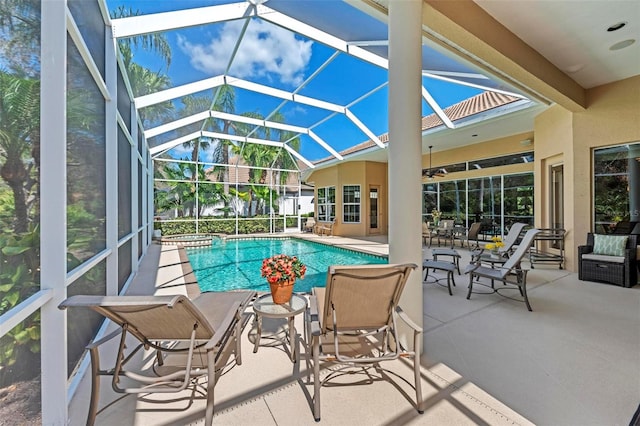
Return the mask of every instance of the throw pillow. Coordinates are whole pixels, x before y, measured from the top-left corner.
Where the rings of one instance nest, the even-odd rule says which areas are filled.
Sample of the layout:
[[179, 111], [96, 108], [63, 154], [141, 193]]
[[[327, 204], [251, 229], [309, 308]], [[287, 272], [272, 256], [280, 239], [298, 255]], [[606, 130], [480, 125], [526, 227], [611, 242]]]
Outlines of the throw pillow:
[[627, 244], [628, 236], [594, 234], [594, 243], [593, 254], [597, 254], [615, 256], [625, 256], [625, 249]]
[[422, 233], [425, 234], [429, 234], [430, 230], [429, 229], [429, 225], [428, 227], [427, 223], [423, 222], [422, 225]]

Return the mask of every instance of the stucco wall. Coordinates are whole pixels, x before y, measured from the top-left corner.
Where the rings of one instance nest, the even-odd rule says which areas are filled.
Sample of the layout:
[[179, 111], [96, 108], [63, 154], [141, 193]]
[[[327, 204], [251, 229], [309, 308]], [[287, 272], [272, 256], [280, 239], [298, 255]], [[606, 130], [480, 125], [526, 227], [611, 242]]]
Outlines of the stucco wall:
[[[388, 207], [387, 202], [388, 198], [387, 185], [387, 164], [383, 163], [359, 161], [352, 161], [312, 172], [306, 181], [314, 183], [317, 196], [317, 188], [335, 186], [336, 190], [336, 220], [334, 226], [334, 235], [349, 236], [364, 236], [369, 235], [369, 189], [371, 185], [379, 186], [379, 234], [386, 234], [388, 230]], [[344, 185], [360, 185], [361, 193], [360, 223], [344, 223], [343, 218], [342, 197]]]
[[[432, 167], [440, 167], [444, 165], [464, 162], [470, 160], [476, 160], [511, 154], [533, 151], [534, 136], [533, 132], [527, 132], [509, 136], [507, 137], [444, 151], [433, 152], [432, 159]], [[429, 153], [423, 155], [422, 160], [422, 168], [429, 168]], [[523, 145], [525, 140], [531, 140], [532, 145]]]
[[565, 226], [568, 232], [566, 240], [567, 254], [567, 269], [577, 271], [577, 247], [586, 241], [586, 235], [592, 228], [592, 150], [594, 148], [640, 141], [640, 76], [587, 90], [588, 108], [583, 112], [572, 113], [561, 107], [555, 106], [540, 114], [535, 121], [535, 149], [536, 225], [543, 227], [549, 226], [549, 166], [559, 162], [564, 164]]

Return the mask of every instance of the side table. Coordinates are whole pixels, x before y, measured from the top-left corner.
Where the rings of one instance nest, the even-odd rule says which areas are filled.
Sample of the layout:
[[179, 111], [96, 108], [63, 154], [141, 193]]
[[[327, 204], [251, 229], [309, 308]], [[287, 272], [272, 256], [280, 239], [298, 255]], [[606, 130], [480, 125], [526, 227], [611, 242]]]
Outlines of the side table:
[[291, 299], [288, 303], [282, 304], [278, 304], [274, 303], [271, 294], [266, 294], [257, 298], [252, 305], [256, 316], [257, 328], [257, 333], [253, 352], [257, 353], [262, 335], [262, 317], [271, 318], [282, 319], [286, 318], [288, 320], [289, 342], [291, 349], [291, 358], [292, 362], [296, 362], [296, 350], [297, 346], [296, 333], [294, 322], [295, 316], [303, 312], [307, 309], [307, 299], [297, 294], [293, 294]]

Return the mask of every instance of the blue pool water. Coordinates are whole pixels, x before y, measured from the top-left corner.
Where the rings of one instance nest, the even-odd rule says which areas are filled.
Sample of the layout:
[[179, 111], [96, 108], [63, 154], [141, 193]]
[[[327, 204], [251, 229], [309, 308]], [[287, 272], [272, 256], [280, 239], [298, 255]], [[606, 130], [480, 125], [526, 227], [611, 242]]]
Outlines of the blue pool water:
[[294, 292], [310, 292], [312, 287], [324, 287], [326, 283], [326, 273], [329, 265], [363, 264], [387, 264], [387, 258], [357, 252], [293, 238], [288, 239], [250, 239], [221, 241], [215, 238], [212, 247], [194, 248], [186, 249], [193, 270], [202, 291], [223, 291], [237, 289], [250, 289], [258, 291], [269, 291], [269, 287], [265, 279], [259, 275], [263, 259], [281, 253], [297, 256], [308, 268], [304, 279], [296, 281]]

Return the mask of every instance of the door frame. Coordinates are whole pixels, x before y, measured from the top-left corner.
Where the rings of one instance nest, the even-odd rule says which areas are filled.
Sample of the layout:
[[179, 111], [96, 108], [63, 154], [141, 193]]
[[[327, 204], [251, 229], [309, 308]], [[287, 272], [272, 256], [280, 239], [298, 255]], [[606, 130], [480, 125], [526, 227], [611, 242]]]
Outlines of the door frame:
[[[369, 184], [368, 187], [367, 210], [366, 214], [367, 219], [366, 220], [367, 226], [366, 235], [377, 235], [381, 233], [381, 217], [380, 213], [381, 207], [381, 200], [380, 196], [381, 192], [381, 186], [377, 185]], [[372, 204], [371, 199], [372, 190], [375, 190], [377, 195], [376, 200], [377, 209], [376, 220], [377, 224], [377, 228], [371, 228], [371, 212]]]

